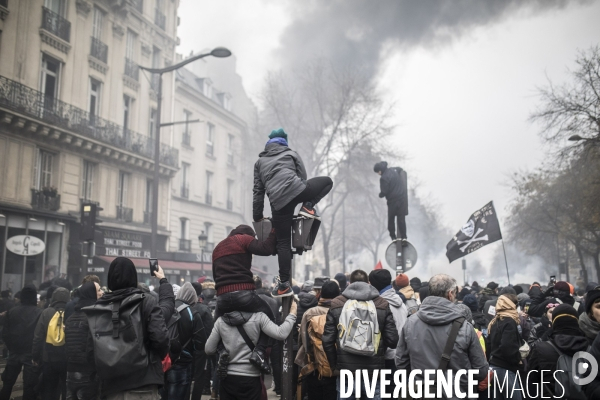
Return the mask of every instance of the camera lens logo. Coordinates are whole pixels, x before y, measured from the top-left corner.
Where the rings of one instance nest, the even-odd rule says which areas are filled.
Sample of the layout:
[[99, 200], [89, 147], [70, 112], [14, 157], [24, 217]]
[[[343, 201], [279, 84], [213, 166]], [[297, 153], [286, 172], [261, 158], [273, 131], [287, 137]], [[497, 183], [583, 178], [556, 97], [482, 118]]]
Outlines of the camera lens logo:
[[574, 382], [578, 385], [586, 385], [592, 382], [598, 374], [598, 361], [589, 353], [584, 351], [575, 353], [572, 359], [572, 364], [573, 378]]

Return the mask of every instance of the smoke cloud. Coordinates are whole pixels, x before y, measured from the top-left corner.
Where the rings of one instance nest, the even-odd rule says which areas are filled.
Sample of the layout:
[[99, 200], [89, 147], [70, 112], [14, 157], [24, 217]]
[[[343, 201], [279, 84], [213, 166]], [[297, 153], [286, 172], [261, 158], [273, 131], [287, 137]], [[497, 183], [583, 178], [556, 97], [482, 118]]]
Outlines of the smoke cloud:
[[475, 28], [500, 22], [519, 13], [534, 15], [553, 10], [560, 10], [571, 4], [590, 3], [590, 0], [496, 0], [492, 1], [470, 0], [443, 1], [431, 0], [380, 0], [376, 1], [354, 0], [343, 0], [325, 1], [313, 0], [292, 3], [290, 13], [296, 18], [284, 31], [277, 54], [284, 68], [304, 65], [307, 59], [320, 58], [331, 60], [336, 67], [353, 64], [361, 67], [372, 76], [376, 73], [380, 60], [392, 49], [408, 48], [419, 45], [433, 47], [450, 43]]

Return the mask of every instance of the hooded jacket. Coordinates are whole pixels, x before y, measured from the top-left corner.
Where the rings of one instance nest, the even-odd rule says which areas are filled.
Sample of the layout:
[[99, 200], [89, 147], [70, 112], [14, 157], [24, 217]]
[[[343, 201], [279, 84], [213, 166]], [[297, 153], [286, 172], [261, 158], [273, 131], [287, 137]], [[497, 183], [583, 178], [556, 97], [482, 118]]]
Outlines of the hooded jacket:
[[37, 293], [34, 285], [28, 284], [21, 290], [21, 303], [8, 311], [4, 323], [2, 334], [3, 339], [11, 355], [21, 355], [30, 354], [32, 350], [32, 346], [35, 330], [42, 311], [37, 305]]
[[[102, 380], [102, 397], [150, 385], [164, 385], [164, 376], [162, 366], [162, 361], [169, 351], [169, 340], [165, 323], [173, 315], [175, 308], [173, 288], [166, 279], [161, 279], [159, 289], [159, 297], [158, 304], [154, 296], [147, 295], [143, 298], [141, 310], [142, 314], [142, 320], [146, 322], [144, 326], [145, 335], [144, 340], [149, 357], [148, 367], [144, 370], [135, 371], [130, 379], [124, 379]], [[110, 265], [108, 275], [108, 288], [113, 291], [106, 294], [101, 298], [97, 300], [96, 304], [108, 304], [121, 301], [134, 294], [143, 293], [141, 289], [138, 289], [137, 274], [133, 261], [123, 257], [117, 257]]]
[[[400, 298], [395, 292], [393, 288], [391, 288], [381, 293], [381, 297], [387, 301], [390, 309], [394, 318], [395, 323], [397, 332], [401, 331], [408, 317], [408, 312], [407, 308]], [[396, 349], [392, 347], [387, 349], [385, 355], [385, 360], [393, 360], [395, 356]]]
[[70, 294], [67, 289], [60, 287], [53, 292], [50, 304], [50, 306], [43, 311], [36, 326], [33, 342], [32, 351], [32, 360], [38, 363], [42, 360], [45, 362], [66, 362], [66, 354], [64, 346], [54, 346], [50, 344], [46, 344], [46, 338], [49, 324], [57, 311], [64, 311], [67, 303], [70, 299]]
[[380, 190], [379, 197], [381, 198], [385, 197], [388, 205], [392, 203], [400, 203], [402, 206], [403, 215], [408, 215], [407, 202], [406, 182], [403, 179], [404, 174], [402, 169], [398, 167], [394, 168], [388, 168], [387, 163], [383, 162], [378, 164], [385, 163], [385, 167], [382, 171], [382, 174], [380, 178]]
[[[297, 311], [297, 315], [298, 327], [302, 320], [305, 313], [312, 308], [318, 306], [318, 300], [316, 296], [310, 293], [301, 292], [298, 294], [299, 300]], [[299, 349], [299, 333], [298, 329], [294, 329], [292, 333], [293, 339], [293, 350], [296, 351]]]
[[300, 368], [304, 367], [308, 362], [307, 353], [307, 344], [310, 340], [308, 337], [308, 323], [312, 318], [320, 315], [327, 314], [331, 306], [332, 299], [320, 299], [317, 306], [311, 308], [304, 313], [300, 323], [298, 343], [299, 349], [294, 363], [300, 366]]
[[306, 187], [307, 173], [301, 158], [296, 152], [286, 146], [275, 143], [266, 144], [265, 150], [259, 154], [259, 158], [254, 166], [253, 211], [253, 219], [257, 221], [263, 218], [264, 198], [266, 192], [272, 207], [275, 210], [279, 210], [288, 204], [302, 192]]
[[[540, 295], [531, 296], [531, 303], [529, 307], [528, 314], [532, 317], [541, 317], [545, 313], [547, 304], [553, 303], [568, 304], [575, 307], [575, 299], [569, 294], [564, 295], [559, 297], [555, 297], [554, 295], [547, 296], [545, 293], [540, 291]], [[584, 312], [585, 308], [580, 302], [576, 309], [579, 315], [580, 315]]]
[[228, 366], [228, 375], [237, 375], [255, 377], [260, 377], [260, 371], [249, 362], [250, 357], [252, 352], [238, 331], [237, 326], [242, 326], [253, 343], [256, 345], [261, 331], [273, 338], [279, 340], [283, 340], [289, 335], [296, 321], [296, 316], [289, 313], [283, 323], [279, 326], [272, 322], [265, 313], [251, 313], [235, 311], [223, 315], [215, 322], [214, 327], [206, 344], [205, 349], [207, 355], [212, 355], [216, 353], [218, 344], [221, 339], [225, 348], [229, 353], [230, 359]]
[[179, 358], [175, 363], [179, 365], [187, 365], [193, 362], [195, 352], [204, 352], [204, 347], [206, 342], [208, 333], [205, 328], [200, 313], [195, 311], [192, 306], [196, 304], [198, 299], [194, 287], [187, 281], [179, 290], [175, 303], [176, 308], [184, 304], [191, 306], [181, 311], [178, 323], [179, 342], [183, 348]]
[[539, 342], [547, 340], [549, 335], [552, 331], [552, 325], [545, 314], [541, 317], [541, 322], [533, 326], [527, 339], [527, 342], [531, 349]]
[[[354, 282], [347, 287], [341, 295], [332, 300], [330, 310], [328, 314], [322, 338], [323, 347], [332, 370], [350, 369], [352, 371], [359, 369], [366, 369], [370, 371], [385, 367], [384, 355], [387, 348], [395, 348], [398, 342], [398, 333], [393, 315], [387, 302], [374, 287], [364, 282]], [[338, 327], [339, 319], [345, 304], [349, 299], [364, 301], [372, 300], [376, 306], [378, 324], [381, 334], [381, 338], [377, 354], [372, 357], [363, 356], [349, 353], [336, 346], [338, 338]]]
[[[412, 370], [437, 369], [452, 326], [453, 321], [464, 316], [459, 307], [448, 300], [437, 296], [428, 296], [421, 304], [419, 311], [408, 319], [400, 333], [396, 354], [396, 368], [407, 370], [407, 375]], [[476, 379], [481, 380], [486, 376], [489, 366], [478, 337], [472, 325], [465, 320], [459, 330], [451, 355], [448, 367], [455, 375], [458, 370], [470, 369], [479, 370]], [[461, 388], [464, 392], [467, 387], [467, 378], [464, 374], [461, 378]]]
[[78, 291], [79, 298], [70, 316], [65, 318], [65, 348], [67, 355], [67, 372], [83, 372], [90, 373], [96, 370], [93, 349], [93, 339], [90, 331], [87, 317], [82, 309], [84, 307], [93, 305], [97, 300], [97, 293], [95, 283], [89, 282], [80, 287]]
[[212, 254], [213, 262], [213, 275], [218, 296], [230, 292], [242, 290], [255, 290], [255, 285], [251, 269], [252, 265], [252, 255], [270, 256], [275, 252], [276, 238], [273, 230], [265, 241], [260, 242], [256, 239], [254, 230], [249, 225], [241, 225], [231, 231], [227, 238], [220, 242], [215, 248]]

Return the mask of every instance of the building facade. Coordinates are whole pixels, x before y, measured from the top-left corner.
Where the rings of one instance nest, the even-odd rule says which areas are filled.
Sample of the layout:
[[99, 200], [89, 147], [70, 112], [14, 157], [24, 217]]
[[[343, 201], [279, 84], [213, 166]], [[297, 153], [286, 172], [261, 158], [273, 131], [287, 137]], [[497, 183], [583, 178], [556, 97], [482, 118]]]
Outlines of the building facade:
[[[16, 291], [25, 283], [39, 284], [59, 274], [67, 274], [74, 284], [86, 273], [95, 273], [104, 278], [110, 260], [119, 254], [144, 260], [148, 255], [152, 198], [154, 145], [152, 139], [156, 117], [156, 78], [139, 69], [138, 65], [161, 67], [172, 64], [175, 56], [178, 0], [0, 0], [0, 266], [2, 270], [2, 289], [11, 288]], [[178, 150], [170, 145], [171, 139], [165, 134], [161, 150], [158, 222], [162, 248], [167, 249], [170, 182], [177, 172], [180, 164]], [[81, 203], [96, 202], [101, 208], [96, 258], [82, 259], [79, 220]], [[172, 104], [173, 82], [165, 78], [163, 89], [165, 104]], [[172, 120], [171, 107], [163, 107], [162, 121]], [[28, 244], [41, 242], [45, 250], [38, 254]]]

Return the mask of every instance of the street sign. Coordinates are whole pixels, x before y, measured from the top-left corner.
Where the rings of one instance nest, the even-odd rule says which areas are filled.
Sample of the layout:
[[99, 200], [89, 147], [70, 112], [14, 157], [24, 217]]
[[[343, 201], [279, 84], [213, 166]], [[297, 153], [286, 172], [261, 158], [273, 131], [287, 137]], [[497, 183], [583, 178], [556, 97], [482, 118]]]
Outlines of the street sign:
[[387, 248], [385, 254], [385, 259], [389, 267], [393, 269], [397, 269], [397, 260], [404, 256], [405, 261], [405, 265], [402, 271], [403, 273], [411, 269], [416, 265], [418, 257], [416, 249], [411, 243], [407, 242], [402, 247], [400, 241], [401, 240], [394, 240]]
[[45, 251], [45, 245], [44, 241], [36, 237], [27, 235], [18, 235], [10, 238], [6, 241], [6, 248], [13, 253], [20, 255], [27, 256], [32, 256], [40, 254]]

